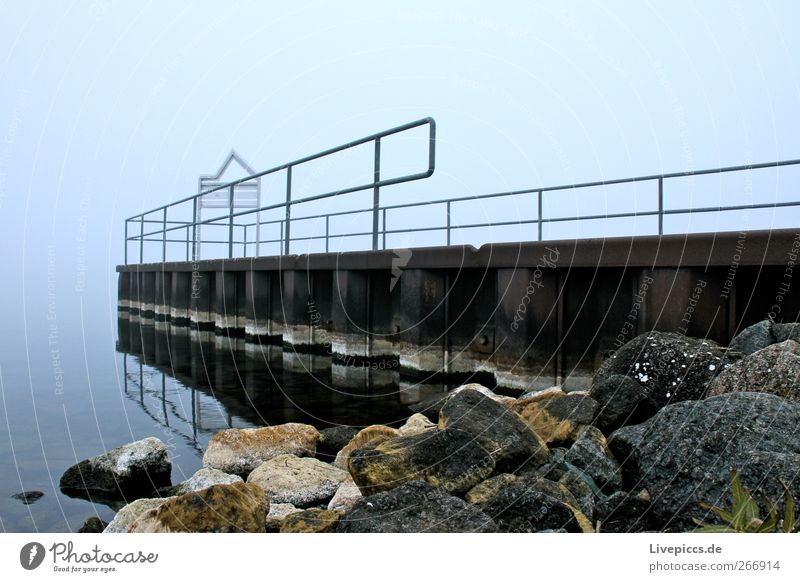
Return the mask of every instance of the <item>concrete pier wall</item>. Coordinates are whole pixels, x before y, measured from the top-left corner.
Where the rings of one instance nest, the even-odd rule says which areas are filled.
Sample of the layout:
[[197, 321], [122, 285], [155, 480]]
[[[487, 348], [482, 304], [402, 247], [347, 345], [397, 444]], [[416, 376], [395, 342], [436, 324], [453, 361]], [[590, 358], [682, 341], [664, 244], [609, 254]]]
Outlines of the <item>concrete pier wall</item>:
[[[514, 244], [431, 248], [119, 266], [119, 317], [139, 319], [138, 333], [152, 333], [147, 326], [184, 327], [243, 342], [282, 346], [284, 366], [301, 369], [332, 368], [332, 374], [348, 379], [363, 372], [363, 363], [381, 363], [380, 371], [423, 379], [455, 374], [492, 376], [498, 385], [523, 389], [561, 384], [575, 388], [584, 387], [605, 357], [638, 334], [653, 329], [709, 338], [725, 344], [742, 328], [770, 316], [777, 321], [797, 321], [800, 314], [800, 272], [795, 266], [800, 245], [800, 231], [681, 235]], [[157, 362], [171, 355], [155, 341], [152, 356]], [[181, 367], [190, 368], [192, 359], [173, 354]]]

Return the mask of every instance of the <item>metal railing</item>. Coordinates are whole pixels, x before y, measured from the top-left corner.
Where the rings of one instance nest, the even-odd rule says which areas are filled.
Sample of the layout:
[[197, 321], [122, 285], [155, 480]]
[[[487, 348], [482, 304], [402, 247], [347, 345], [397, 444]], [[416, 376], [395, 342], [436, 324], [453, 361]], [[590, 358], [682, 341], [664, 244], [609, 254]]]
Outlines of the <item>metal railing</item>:
[[[446, 233], [446, 245], [451, 245], [451, 233], [456, 230], [521, 225], [536, 225], [536, 236], [533, 240], [543, 240], [543, 225], [554, 223], [606, 219], [657, 217], [657, 234], [663, 235], [665, 216], [789, 207], [800, 207], [800, 200], [719, 206], [672, 208], [664, 207], [665, 182], [674, 179], [800, 165], [799, 159], [633, 177], [517, 190], [380, 206], [380, 187], [427, 178], [433, 174], [435, 166], [435, 121], [431, 117], [397, 127], [247, 177], [132, 217], [125, 221], [126, 265], [128, 261], [128, 241], [139, 241], [139, 262], [142, 262], [144, 241], [162, 242], [162, 260], [166, 260], [166, 243], [186, 244], [186, 260], [190, 260], [190, 248], [197, 249], [196, 228], [199, 224], [218, 224], [219, 218], [200, 221], [174, 222], [167, 221], [167, 208], [193, 200], [196, 207], [198, 197], [228, 187], [230, 194], [230, 211], [227, 217], [228, 237], [226, 241], [216, 241], [228, 245], [228, 258], [234, 258], [234, 245], [240, 245], [246, 258], [248, 245], [280, 243], [283, 254], [289, 254], [291, 241], [325, 240], [325, 252], [329, 252], [331, 238], [372, 236], [372, 250], [385, 249], [387, 235], [440, 231]], [[374, 141], [374, 180], [370, 183], [291, 201], [292, 167], [371, 141]], [[544, 196], [551, 192], [576, 191], [599, 187], [638, 183], [655, 182], [658, 208], [650, 210], [569, 216], [543, 216]], [[424, 172], [385, 180], [380, 180], [381, 138], [415, 128], [429, 124], [428, 170]], [[536, 218], [461, 224], [452, 224], [452, 206], [458, 203], [533, 194], [537, 213]], [[233, 193], [235, 185], [283, 170], [287, 170], [286, 201], [240, 212], [234, 212]], [[373, 189], [373, 205], [365, 208], [291, 218], [291, 206], [335, 196]], [[389, 229], [387, 225], [387, 213], [402, 209], [430, 207], [435, 205], [444, 206], [446, 219], [443, 225]], [[330, 233], [331, 218], [367, 213], [372, 212], [372, 230], [338, 233]], [[325, 233], [319, 235], [291, 237], [291, 223], [321, 219], [325, 220]], [[284, 218], [246, 223], [234, 223], [236, 217], [281, 208], [285, 211]], [[279, 225], [280, 237], [275, 239], [248, 241], [247, 230], [255, 227], [257, 233], [264, 225]], [[186, 239], [168, 239], [166, 233], [186, 229]], [[144, 233], [144, 224], [161, 222], [162, 229]], [[140, 223], [139, 235], [128, 236], [129, 223]], [[243, 241], [234, 241], [234, 228], [243, 228]], [[144, 219], [150, 214], [162, 212], [161, 221]], [[161, 234], [161, 238], [146, 238]], [[197, 258], [193, 249], [191, 259]]]

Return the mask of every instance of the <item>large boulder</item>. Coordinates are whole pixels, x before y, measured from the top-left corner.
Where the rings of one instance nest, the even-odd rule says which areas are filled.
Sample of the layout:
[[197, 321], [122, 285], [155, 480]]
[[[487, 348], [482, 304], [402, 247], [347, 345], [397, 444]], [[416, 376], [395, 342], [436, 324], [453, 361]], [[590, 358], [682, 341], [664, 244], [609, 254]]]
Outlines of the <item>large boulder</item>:
[[139, 516], [129, 529], [129, 533], [254, 533], [265, 532], [266, 516], [269, 510], [269, 501], [261, 488], [255, 485], [240, 482], [231, 484], [216, 485], [198, 492], [193, 492], [167, 500], [157, 508], [149, 510]]
[[229, 429], [216, 433], [210, 440], [203, 458], [203, 466], [217, 469], [226, 473], [232, 473], [245, 477], [260, 464], [282, 454], [292, 454], [298, 456], [314, 456], [320, 433], [313, 426], [297, 423], [288, 423], [269, 427], [241, 429]]
[[138, 441], [121, 446], [101, 455], [87, 459], [67, 469], [61, 477], [60, 488], [65, 494], [82, 497], [96, 497], [112, 499], [133, 499], [151, 494], [161, 487], [169, 486], [171, 482], [171, 464], [165, 444], [155, 437], [149, 437]]
[[599, 404], [599, 411], [595, 422], [599, 428], [608, 434], [621, 427], [630, 424], [638, 424], [651, 417], [660, 407], [648, 394], [644, 387], [630, 376], [618, 374], [608, 374], [594, 379], [588, 394]]
[[257, 485], [265, 491], [271, 502], [278, 503], [290, 503], [298, 507], [306, 507], [330, 500], [336, 492], [339, 486], [348, 476], [347, 472], [316, 459], [307, 457], [303, 458], [288, 454], [275, 457], [265, 462], [250, 473], [246, 482]]
[[769, 320], [763, 320], [746, 328], [736, 335], [730, 342], [729, 347], [744, 354], [751, 354], [768, 346], [776, 342], [773, 330], [773, 323]]
[[773, 500], [781, 499], [784, 492], [779, 480], [783, 479], [795, 492], [800, 486], [800, 405], [770, 394], [737, 392], [700, 400], [677, 403], [664, 408], [643, 424], [625, 427], [612, 434], [608, 444], [622, 466], [627, 487], [646, 488], [652, 499], [652, 516], [658, 529], [685, 530], [694, 528], [692, 517], [714, 522], [713, 516], [699, 506], [699, 501], [730, 508], [730, 472], [736, 469], [744, 486], [753, 490], [760, 489]]
[[731, 340], [730, 344], [730, 348], [749, 355], [765, 348], [773, 344], [791, 340], [800, 342], [800, 323], [774, 323], [769, 320], [763, 320], [744, 329]]
[[800, 402], [800, 343], [793, 340], [787, 340], [769, 346], [751, 354], [731, 365], [715, 379], [708, 395], [717, 395], [740, 391], [771, 393], [784, 398]]
[[175, 497], [158, 497], [156, 498], [142, 498], [135, 500], [121, 508], [109, 524], [104, 528], [103, 533], [127, 533], [132, 525], [139, 516], [152, 509], [158, 508], [165, 502]]
[[579, 437], [565, 455], [566, 462], [589, 475], [600, 488], [607, 493], [619, 490], [622, 486], [622, 474], [618, 463], [609, 449], [605, 437], [599, 429], [589, 426], [582, 431]]
[[624, 345], [604, 362], [595, 375], [595, 381], [617, 374], [629, 376], [641, 385], [646, 396], [659, 408], [671, 402], [700, 399], [704, 396], [711, 380], [733, 361], [740, 358], [741, 354], [722, 347], [711, 340], [691, 338], [677, 333], [652, 331], [636, 337]]
[[177, 484], [168, 491], [171, 496], [179, 496], [190, 492], [203, 490], [213, 485], [224, 484], [230, 484], [243, 481], [241, 477], [210, 468], [202, 468], [197, 471], [187, 480]]
[[335, 459], [334, 465], [340, 469], [347, 470], [349, 458], [352, 451], [362, 447], [370, 442], [378, 442], [396, 437], [401, 435], [400, 430], [383, 425], [372, 425], [366, 427], [360, 431], [340, 450]]
[[368, 495], [397, 487], [413, 480], [424, 480], [453, 494], [462, 494], [490, 475], [495, 470], [495, 463], [491, 454], [478, 444], [471, 434], [457, 428], [450, 427], [443, 429], [436, 429], [420, 434], [370, 442], [350, 454], [348, 469], [362, 493]]
[[446, 393], [436, 395], [408, 407], [413, 411], [422, 414], [428, 418], [436, 420], [442, 407], [450, 398], [464, 390], [473, 390], [478, 391], [489, 398], [501, 403], [506, 403], [513, 402], [514, 398], [497, 394], [490, 389], [478, 383], [469, 383], [458, 387]]
[[598, 410], [598, 403], [584, 393], [567, 394], [559, 390], [547, 390], [528, 398], [509, 403], [509, 408], [520, 416], [528, 427], [538, 435], [548, 445], [553, 444], [568, 443], [574, 441], [584, 426], [591, 424], [597, 416]]
[[503, 405], [476, 390], [469, 389], [461, 391], [450, 398], [441, 409], [439, 417], [439, 427], [443, 429], [450, 427], [458, 428], [467, 433], [488, 452], [492, 455], [498, 471], [512, 472], [526, 465], [537, 467], [547, 462], [549, 455], [548, 446], [523, 421], [521, 417]]
[[346, 533], [431, 533], [492, 532], [496, 530], [495, 524], [489, 517], [474, 506], [461, 499], [450, 495], [443, 490], [423, 481], [412, 481], [394, 489], [363, 498], [339, 522], [337, 531]]

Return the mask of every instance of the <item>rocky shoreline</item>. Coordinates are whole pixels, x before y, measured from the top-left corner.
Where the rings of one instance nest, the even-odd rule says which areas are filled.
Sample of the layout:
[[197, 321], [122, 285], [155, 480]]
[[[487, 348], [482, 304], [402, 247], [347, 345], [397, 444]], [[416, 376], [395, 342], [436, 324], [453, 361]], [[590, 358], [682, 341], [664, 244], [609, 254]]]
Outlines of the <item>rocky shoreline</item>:
[[674, 333], [650, 332], [632, 339], [601, 365], [588, 391], [566, 393], [558, 387], [513, 397], [497, 395], [483, 385], [469, 384], [418, 406], [403, 426], [335, 427], [319, 431], [311, 425], [292, 423], [261, 428], [224, 430], [212, 436], [203, 458], [203, 467], [185, 482], [170, 484], [171, 463], [164, 443], [152, 437], [123, 446], [68, 468], [60, 482], [67, 494], [127, 501], [110, 524], [87, 522], [84, 531], [125, 532], [604, 532], [693, 531], [697, 522], [716, 523], [719, 518], [704, 505], [731, 506], [730, 473], [736, 470], [744, 486], [779, 504], [785, 489], [800, 494], [800, 325], [762, 322], [744, 330], [728, 347]]

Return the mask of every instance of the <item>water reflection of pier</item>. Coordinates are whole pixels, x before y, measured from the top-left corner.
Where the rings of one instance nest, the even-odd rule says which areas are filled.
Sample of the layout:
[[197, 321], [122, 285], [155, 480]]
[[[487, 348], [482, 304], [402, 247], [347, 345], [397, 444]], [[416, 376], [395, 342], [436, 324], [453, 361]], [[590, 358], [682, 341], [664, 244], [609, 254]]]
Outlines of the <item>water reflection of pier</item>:
[[123, 355], [125, 394], [140, 405], [145, 413], [199, 450], [211, 434], [229, 427], [249, 427], [288, 422], [306, 422], [318, 426], [345, 425], [364, 426], [377, 423], [394, 424], [402, 422], [409, 413], [409, 405], [444, 391], [444, 385], [401, 382], [397, 370], [340, 365], [326, 355], [297, 353], [275, 345], [256, 344], [208, 331], [201, 331], [124, 313], [118, 320], [119, 350]]

